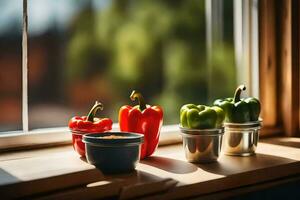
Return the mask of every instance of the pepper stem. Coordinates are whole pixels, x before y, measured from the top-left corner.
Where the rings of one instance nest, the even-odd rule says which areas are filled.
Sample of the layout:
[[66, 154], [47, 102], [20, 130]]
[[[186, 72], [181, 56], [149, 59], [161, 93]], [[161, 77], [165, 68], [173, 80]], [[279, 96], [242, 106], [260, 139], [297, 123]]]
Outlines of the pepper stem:
[[238, 87], [235, 92], [234, 97], [234, 103], [235, 103], [241, 100], [240, 99], [241, 92], [246, 90], [246, 86], [245, 85], [242, 85], [238, 86]]
[[138, 91], [133, 90], [130, 96], [131, 100], [133, 101], [138, 100], [139, 104], [139, 107], [142, 112], [145, 108], [146, 110], [146, 106], [145, 101], [141, 93], [137, 92]]
[[87, 121], [94, 122], [94, 118], [96, 114], [96, 113], [99, 109], [102, 110], [103, 110], [103, 104], [97, 101], [96, 101], [94, 105], [89, 112], [87, 116]]

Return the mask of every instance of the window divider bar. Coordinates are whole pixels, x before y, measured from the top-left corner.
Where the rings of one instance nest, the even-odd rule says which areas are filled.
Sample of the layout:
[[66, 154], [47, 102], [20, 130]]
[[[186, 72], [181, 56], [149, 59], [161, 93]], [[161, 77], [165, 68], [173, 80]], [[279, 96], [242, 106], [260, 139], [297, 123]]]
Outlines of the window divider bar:
[[27, 4], [27, 0], [23, 0], [23, 21], [22, 40], [22, 121], [23, 133], [27, 133], [29, 129], [28, 126], [28, 21]]
[[214, 95], [212, 91], [213, 84], [213, 80], [214, 76], [213, 75], [214, 71], [213, 62], [213, 49], [216, 47], [223, 47], [223, 38], [224, 40], [223, 34], [224, 30], [223, 19], [223, 7], [224, 3], [223, 0], [205, 0], [205, 12], [206, 34], [206, 49], [207, 55], [208, 79], [208, 100], [211, 102]]
[[248, 82], [248, 78], [249, 77], [245, 76], [246, 72], [245, 67], [245, 42], [244, 40], [245, 34], [243, 33], [246, 26], [242, 23], [244, 22], [248, 22], [243, 19], [244, 14], [245, 16], [245, 11], [243, 7], [243, 1], [238, 0], [234, 0], [234, 41], [235, 57], [237, 76], [237, 83], [240, 84], [245, 84], [246, 82], [246, 86], [249, 86]]
[[251, 56], [250, 60], [251, 74], [251, 86], [252, 91], [251, 92], [253, 97], [259, 98], [259, 30], [258, 25], [259, 27], [258, 20], [258, 4], [259, 4], [258, 0], [251, 0], [250, 3], [251, 3], [250, 8], [251, 27], [249, 28], [251, 29], [250, 33], [250, 37], [251, 53], [250, 51]]

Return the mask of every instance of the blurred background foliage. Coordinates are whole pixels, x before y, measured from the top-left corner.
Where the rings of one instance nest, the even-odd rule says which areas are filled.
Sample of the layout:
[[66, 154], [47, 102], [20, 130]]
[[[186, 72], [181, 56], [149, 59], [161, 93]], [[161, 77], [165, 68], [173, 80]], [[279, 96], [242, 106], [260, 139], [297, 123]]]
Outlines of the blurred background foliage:
[[[29, 24], [29, 124], [31, 129], [49, 127], [66, 126], [68, 119], [74, 115], [85, 115], [96, 99], [104, 103], [105, 109], [99, 115], [113, 118], [116, 123], [118, 119], [118, 109], [125, 104], [133, 105], [129, 98], [130, 93], [134, 89], [142, 92], [148, 104], [161, 105], [165, 111], [164, 124], [177, 124], [179, 120], [178, 112], [182, 104], [188, 103], [205, 104], [210, 104], [214, 98], [231, 96], [236, 86], [236, 68], [234, 60], [233, 23], [233, 0], [224, 0], [223, 17], [222, 41], [213, 47], [210, 61], [208, 55], [205, 10], [205, 0], [58, 0], [28, 0]], [[22, 3], [18, 0], [2, 0], [0, 4], [0, 64], [1, 70], [0, 83], [0, 109], [11, 115], [0, 118], [0, 131], [21, 129], [21, 73]], [[13, 82], [7, 78], [10, 74], [16, 74]]]
[[[137, 1], [123, 0], [113, 0], [106, 8], [98, 12], [93, 11], [92, 6], [88, 6], [73, 23], [67, 54], [67, 73], [70, 83], [78, 79], [89, 79], [99, 73], [104, 73], [108, 80], [109, 89], [113, 96], [110, 107], [115, 120], [119, 106], [119, 102], [129, 103], [128, 95], [133, 88], [143, 93], [150, 104], [160, 104], [165, 109], [165, 123], [178, 123], [178, 110], [182, 104], [192, 102], [196, 103], [209, 104], [209, 99], [231, 95], [236, 83], [233, 47], [233, 34], [229, 34], [228, 40], [222, 46], [214, 48], [212, 59], [212, 66], [208, 67], [206, 46], [205, 5], [203, 0], [180, 0], [174, 1], [144, 0]], [[213, 85], [209, 87], [209, 78], [214, 79]], [[208, 71], [209, 67], [213, 69], [212, 76]], [[229, 7], [228, 13], [233, 10]], [[208, 89], [215, 90], [209, 93]], [[210, 98], [209, 94], [213, 94]]]

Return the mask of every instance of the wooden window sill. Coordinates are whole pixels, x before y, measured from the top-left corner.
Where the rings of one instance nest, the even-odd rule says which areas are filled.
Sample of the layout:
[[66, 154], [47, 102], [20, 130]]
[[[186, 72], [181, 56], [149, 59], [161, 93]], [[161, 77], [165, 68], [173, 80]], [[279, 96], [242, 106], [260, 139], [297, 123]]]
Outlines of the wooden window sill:
[[[119, 197], [123, 199], [150, 196], [165, 199], [213, 195], [217, 196], [232, 190], [237, 194], [243, 190], [250, 191], [271, 186], [277, 183], [300, 179], [300, 138], [288, 138], [279, 137], [264, 139], [259, 143], [256, 156], [247, 157], [235, 157], [222, 155], [218, 162], [207, 164], [193, 164], [186, 162], [181, 144], [159, 147], [154, 156], [141, 162], [134, 173], [120, 175], [106, 176], [77, 156], [71, 146], [67, 146], [11, 153], [0, 154], [0, 193], [2, 197], [11, 198], [22, 198], [20, 197], [51, 199], [62, 198], [79, 199], [84, 198]], [[230, 196], [235, 193], [230, 192]]]

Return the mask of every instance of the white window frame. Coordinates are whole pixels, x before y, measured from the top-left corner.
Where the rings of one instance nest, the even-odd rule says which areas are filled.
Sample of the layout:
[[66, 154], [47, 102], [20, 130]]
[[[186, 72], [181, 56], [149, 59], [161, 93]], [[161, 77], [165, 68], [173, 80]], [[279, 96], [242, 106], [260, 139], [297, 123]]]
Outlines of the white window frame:
[[[234, 0], [234, 36], [236, 67], [237, 72], [238, 76], [238, 84], [246, 83], [246, 85], [249, 89], [249, 95], [259, 98], [259, 49], [258, 45], [259, 40], [259, 36], [258, 29], [259, 31], [258, 16], [258, 6], [259, 0], [251, 0], [247, 1], [243, 0]], [[249, 76], [245, 76], [246, 73]]]
[[[0, 152], [15, 149], [46, 146], [71, 143], [71, 134], [67, 127], [48, 128], [29, 130], [28, 125], [28, 61], [27, 59], [28, 51], [27, 45], [28, 41], [28, 25], [27, 4], [27, 0], [23, 0], [23, 23], [22, 46], [22, 125], [23, 131], [17, 131], [1, 132], [0, 137]], [[258, 75], [258, 0], [243, 1], [239, 0], [234, 0], [234, 31], [235, 51], [238, 74], [245, 70], [249, 74], [247, 85], [250, 86], [250, 94], [257, 97], [259, 89]], [[222, 35], [216, 36], [211, 35], [214, 29], [219, 28], [221, 31], [223, 27], [217, 27], [219, 26], [223, 26], [221, 22], [217, 23], [214, 20], [221, 20], [223, 13], [223, 8], [224, 0], [206, 0], [206, 15], [207, 43], [208, 55], [211, 55], [212, 50], [212, 45], [215, 40], [222, 40]], [[179, 133], [178, 125], [164, 125], [161, 132], [160, 144], [168, 144], [182, 141]], [[113, 130], [118, 130], [118, 125], [116, 122], [113, 126]], [[214, 5], [219, 9], [213, 9]]]

